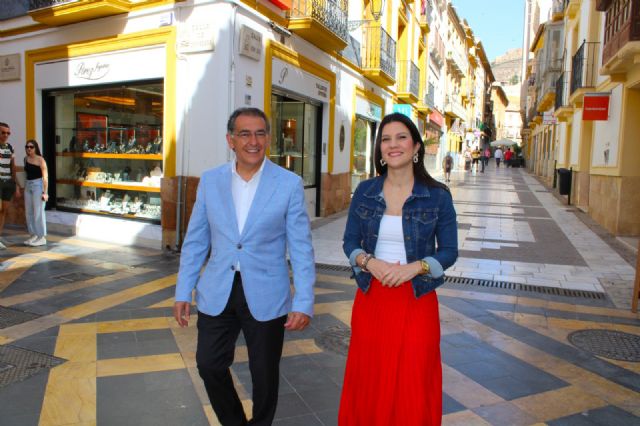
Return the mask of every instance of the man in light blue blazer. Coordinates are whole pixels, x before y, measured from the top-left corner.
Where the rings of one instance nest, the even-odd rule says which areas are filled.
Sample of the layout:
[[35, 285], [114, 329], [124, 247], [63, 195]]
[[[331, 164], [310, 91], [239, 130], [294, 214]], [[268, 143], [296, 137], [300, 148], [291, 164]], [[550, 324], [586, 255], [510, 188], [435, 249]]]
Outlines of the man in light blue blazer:
[[[301, 178], [266, 159], [265, 154], [270, 142], [269, 122], [264, 112], [255, 108], [242, 108], [235, 111], [228, 120], [226, 140], [236, 156], [235, 161], [204, 172], [201, 178], [182, 251], [173, 315], [180, 326], [188, 326], [192, 296], [194, 288], [198, 315], [197, 366], [213, 408], [222, 425], [271, 425], [275, 414], [278, 396], [279, 368], [285, 330], [302, 330], [309, 324], [313, 309], [314, 297], [315, 268], [309, 220], [306, 210]], [[236, 341], [241, 329], [246, 339], [253, 388], [253, 417], [247, 421], [229, 370], [233, 362]], [[294, 292], [292, 296], [286, 252], [292, 264]]]

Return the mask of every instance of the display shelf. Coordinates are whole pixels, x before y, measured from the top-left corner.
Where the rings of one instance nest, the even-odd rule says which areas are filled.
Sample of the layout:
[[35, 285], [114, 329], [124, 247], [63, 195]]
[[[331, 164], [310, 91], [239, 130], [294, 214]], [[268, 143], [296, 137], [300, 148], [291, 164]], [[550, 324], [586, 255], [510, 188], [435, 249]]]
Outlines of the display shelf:
[[161, 189], [158, 187], [149, 186], [142, 183], [137, 184], [135, 183], [117, 184], [101, 182], [91, 181], [83, 181], [68, 179], [58, 179], [57, 182], [59, 184], [93, 187], [98, 188], [120, 190], [132, 191], [153, 192], [159, 193]]
[[116, 153], [112, 154], [104, 153], [71, 152], [60, 152], [55, 155], [62, 157], [87, 158], [114, 159], [121, 159], [144, 160], [155, 160], [153, 161], [163, 160], [162, 154], [120, 154]]
[[63, 204], [58, 206], [57, 210], [72, 212], [77, 212], [94, 214], [119, 218], [131, 219], [148, 222], [156, 223], [160, 223], [160, 218], [153, 218], [145, 216], [132, 214], [115, 214], [110, 212], [90, 209], [82, 208], [70, 207]]

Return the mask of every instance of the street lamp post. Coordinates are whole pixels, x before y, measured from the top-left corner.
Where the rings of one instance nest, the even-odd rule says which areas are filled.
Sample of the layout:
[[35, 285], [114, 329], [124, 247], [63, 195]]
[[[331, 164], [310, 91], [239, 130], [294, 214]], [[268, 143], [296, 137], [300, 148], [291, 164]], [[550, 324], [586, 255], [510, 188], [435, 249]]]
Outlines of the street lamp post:
[[352, 31], [356, 29], [362, 25], [371, 22], [378, 22], [382, 14], [384, 8], [385, 0], [370, 0], [370, 8], [373, 19], [360, 20], [348, 21], [348, 30]]

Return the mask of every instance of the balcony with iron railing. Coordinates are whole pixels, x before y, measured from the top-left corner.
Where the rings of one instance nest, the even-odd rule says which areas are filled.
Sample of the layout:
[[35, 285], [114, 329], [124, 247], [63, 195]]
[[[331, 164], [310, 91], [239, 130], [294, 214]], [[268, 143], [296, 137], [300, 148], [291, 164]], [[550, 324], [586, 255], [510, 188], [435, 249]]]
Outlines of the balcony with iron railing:
[[363, 75], [374, 82], [382, 86], [390, 86], [396, 83], [396, 42], [382, 27], [375, 25], [363, 27], [363, 35], [361, 51], [362, 67]]
[[451, 48], [446, 53], [447, 57], [445, 57], [455, 71], [462, 75], [466, 75], [468, 71], [469, 65], [466, 55], [462, 55], [458, 50], [459, 49]]
[[553, 0], [552, 7], [552, 20], [555, 21], [562, 20], [564, 17], [564, 13], [569, 3], [569, 0]]
[[424, 83], [421, 83], [421, 87], [423, 88], [423, 92], [421, 94], [420, 102], [418, 103], [417, 108], [420, 112], [428, 114], [435, 109], [435, 88], [433, 84], [429, 82], [426, 86]]
[[133, 0], [29, 0], [29, 14], [33, 20], [51, 26], [59, 26], [64, 25], [117, 15], [129, 12], [134, 5], [137, 6], [142, 2], [137, 2]]
[[361, 45], [359, 41], [353, 37], [354, 36], [349, 35], [348, 45], [341, 51], [339, 53], [342, 57], [346, 59], [359, 68], [362, 66], [361, 53]]
[[581, 101], [584, 94], [587, 88], [594, 88], [597, 84], [598, 74], [599, 46], [599, 42], [588, 42], [584, 41], [573, 56], [572, 61], [570, 92], [572, 102]]
[[413, 103], [417, 102], [420, 96], [419, 86], [420, 70], [416, 64], [409, 60], [399, 60], [397, 63], [397, 95], [400, 100], [409, 103]]
[[636, 63], [637, 53], [640, 49], [640, 0], [597, 0], [596, 9], [605, 13], [604, 38], [602, 52], [602, 67], [599, 73], [608, 75], [627, 72]]
[[458, 96], [454, 94], [446, 95], [445, 100], [444, 110], [445, 114], [449, 115], [455, 118], [458, 118], [462, 120], [466, 120], [466, 110], [461, 103]]
[[555, 102], [555, 108], [554, 115], [557, 117], [558, 121], [565, 121], [573, 113], [573, 109], [572, 105], [569, 101], [569, 92], [570, 84], [569, 86], [570, 72], [562, 72], [556, 81]]
[[348, 0], [293, 0], [292, 7], [289, 13], [289, 20], [288, 29], [321, 48], [330, 51], [340, 51], [347, 46], [349, 39], [347, 22], [348, 6]]
[[551, 59], [545, 66], [541, 67], [542, 72], [537, 75], [542, 75], [542, 78], [537, 78], [537, 91], [538, 111], [542, 112], [547, 110], [554, 105], [555, 97], [556, 82], [562, 71], [562, 59]]

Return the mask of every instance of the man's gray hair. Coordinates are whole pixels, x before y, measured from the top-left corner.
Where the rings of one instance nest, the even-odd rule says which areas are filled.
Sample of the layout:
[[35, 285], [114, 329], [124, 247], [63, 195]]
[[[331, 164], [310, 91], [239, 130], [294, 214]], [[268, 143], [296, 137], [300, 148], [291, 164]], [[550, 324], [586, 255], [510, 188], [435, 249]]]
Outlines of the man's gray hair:
[[234, 111], [229, 118], [227, 125], [227, 131], [230, 135], [234, 132], [235, 128], [235, 122], [237, 118], [242, 115], [247, 116], [259, 117], [263, 119], [265, 123], [267, 133], [271, 132], [270, 131], [270, 123], [265, 113], [261, 110], [257, 108], [251, 107], [242, 107], [244, 108], [239, 108]]

